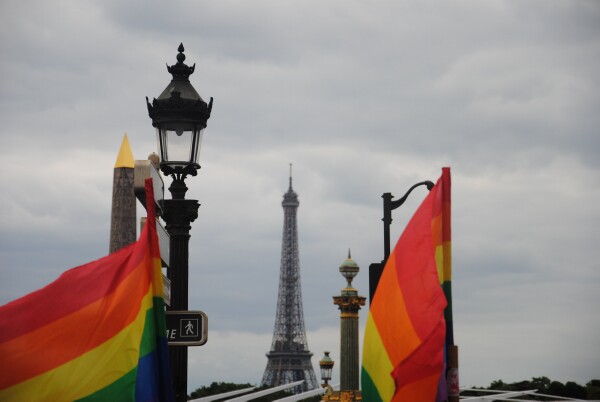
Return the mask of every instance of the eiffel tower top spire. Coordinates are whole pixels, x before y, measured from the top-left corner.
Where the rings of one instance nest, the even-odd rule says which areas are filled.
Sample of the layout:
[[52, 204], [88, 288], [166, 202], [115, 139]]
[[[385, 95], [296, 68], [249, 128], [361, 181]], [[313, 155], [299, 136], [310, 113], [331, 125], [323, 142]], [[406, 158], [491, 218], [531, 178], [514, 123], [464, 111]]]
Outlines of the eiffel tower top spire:
[[298, 196], [294, 191], [292, 185], [292, 165], [290, 162], [290, 167], [289, 186], [288, 191], [284, 194], [284, 198], [282, 204], [283, 208], [290, 207], [296, 207], [296, 209], [299, 205]]

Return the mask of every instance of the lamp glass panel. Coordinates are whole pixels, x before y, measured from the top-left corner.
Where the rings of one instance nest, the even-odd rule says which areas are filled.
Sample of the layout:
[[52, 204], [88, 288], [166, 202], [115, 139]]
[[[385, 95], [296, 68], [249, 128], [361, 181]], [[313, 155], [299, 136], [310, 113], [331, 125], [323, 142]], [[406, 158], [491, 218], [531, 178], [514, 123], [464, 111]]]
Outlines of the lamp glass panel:
[[167, 162], [173, 165], [179, 165], [172, 162], [181, 162], [182, 167], [190, 163], [198, 163], [198, 159], [203, 130], [195, 128], [193, 131], [187, 130], [173, 130], [162, 127], [157, 129], [157, 136], [159, 152], [161, 157], [161, 162]]
[[354, 278], [358, 273], [358, 270], [354, 268], [347, 268], [339, 271], [341, 272], [341, 273], [345, 278], [350, 279]]
[[322, 366], [321, 369], [321, 376], [322, 380], [329, 380], [331, 379], [332, 371], [332, 367], [330, 366]]
[[167, 151], [165, 155], [167, 162], [181, 161], [182, 162], [191, 162], [191, 154], [190, 150], [192, 145], [192, 131], [183, 131], [165, 130], [166, 143], [167, 147]]

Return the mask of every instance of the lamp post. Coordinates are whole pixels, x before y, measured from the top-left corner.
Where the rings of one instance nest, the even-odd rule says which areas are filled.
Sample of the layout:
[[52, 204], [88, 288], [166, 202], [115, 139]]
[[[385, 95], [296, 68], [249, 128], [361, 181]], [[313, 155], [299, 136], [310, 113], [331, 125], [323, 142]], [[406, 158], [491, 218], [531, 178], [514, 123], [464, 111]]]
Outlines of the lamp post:
[[321, 373], [321, 378], [323, 382], [322, 387], [327, 389], [326, 395], [331, 393], [332, 389], [328, 382], [332, 379], [332, 374], [334, 362], [329, 355], [330, 351], [325, 351], [323, 358], [319, 362], [320, 369]]
[[[213, 98], [208, 105], [200, 96], [189, 81], [189, 76], [195, 71], [195, 64], [190, 67], [185, 64], [184, 46], [180, 43], [176, 64], [167, 67], [168, 72], [172, 74], [172, 80], [162, 93], [150, 103], [146, 97], [149, 115], [156, 130], [161, 172], [173, 179], [170, 190], [173, 199], [165, 199], [163, 205], [163, 218], [166, 224], [166, 229], [170, 236], [170, 258], [167, 276], [171, 282], [171, 303], [170, 310], [188, 311], [188, 275], [189, 243], [191, 224], [197, 217], [199, 205], [197, 200], [184, 199], [187, 188], [185, 181], [187, 176], [196, 176], [199, 168], [198, 159], [203, 131], [211, 114]], [[176, 401], [187, 401], [187, 346], [170, 346], [170, 358], [172, 377]]]
[[425, 185], [429, 191], [433, 188], [434, 183], [430, 181], [425, 181], [414, 184], [399, 200], [393, 200], [393, 195], [390, 193], [385, 193], [382, 195], [383, 201], [383, 216], [382, 220], [384, 223], [384, 259], [379, 263], [372, 263], [369, 267], [369, 299], [372, 302], [378, 283], [390, 253], [390, 227], [392, 220], [392, 210], [399, 208], [405, 202], [412, 191], [417, 187]]
[[333, 296], [333, 303], [339, 307], [341, 320], [340, 327], [340, 383], [339, 400], [351, 402], [358, 401], [362, 401], [359, 380], [359, 371], [360, 367], [359, 356], [359, 311], [361, 307], [365, 305], [365, 297], [359, 296], [357, 290], [352, 287], [352, 280], [359, 273], [359, 268], [352, 258], [349, 250], [347, 259], [345, 259], [339, 268], [340, 273], [347, 279], [347, 285], [338, 296]]

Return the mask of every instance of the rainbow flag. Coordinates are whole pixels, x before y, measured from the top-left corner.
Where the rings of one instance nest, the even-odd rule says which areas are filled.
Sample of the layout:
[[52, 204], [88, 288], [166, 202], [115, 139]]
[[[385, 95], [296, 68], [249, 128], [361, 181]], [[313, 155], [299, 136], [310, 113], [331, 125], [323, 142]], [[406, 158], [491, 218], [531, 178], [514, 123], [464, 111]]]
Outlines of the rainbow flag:
[[147, 180], [146, 185], [148, 220], [137, 242], [99, 260], [68, 270], [52, 283], [41, 289], [0, 307], [0, 401], [173, 401], [168, 358], [162, 277], [151, 180]]
[[387, 261], [371, 304], [365, 330], [361, 382], [363, 399], [370, 402], [387, 401], [434, 402], [444, 364], [443, 354], [446, 329], [444, 310], [447, 304], [440, 282], [441, 275], [450, 267], [449, 252], [449, 237], [444, 237], [444, 215], [450, 208], [443, 203], [446, 190], [449, 197], [449, 168], [444, 168], [441, 177], [414, 214], [399, 239]]

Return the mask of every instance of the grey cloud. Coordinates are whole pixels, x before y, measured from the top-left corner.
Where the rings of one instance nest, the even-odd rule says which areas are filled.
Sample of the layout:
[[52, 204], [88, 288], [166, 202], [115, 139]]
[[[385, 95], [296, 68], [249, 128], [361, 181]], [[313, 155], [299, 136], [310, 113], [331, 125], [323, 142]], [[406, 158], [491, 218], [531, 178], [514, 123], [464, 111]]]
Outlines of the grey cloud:
[[[144, 159], [156, 146], [144, 97], [156, 97], [171, 80], [164, 63], [174, 64], [179, 42], [184, 42], [188, 64], [197, 63], [192, 82], [202, 97], [216, 99], [202, 148], [199, 175], [189, 182], [189, 196], [201, 202], [199, 218], [193, 225], [190, 249], [190, 306], [207, 311], [213, 333], [240, 342], [233, 351], [246, 363], [231, 379], [259, 382], [274, 320], [282, 227], [281, 198], [288, 186], [288, 163], [294, 163], [294, 187], [300, 196], [299, 223], [301, 273], [306, 323], [320, 349], [339, 318], [330, 298], [345, 285], [337, 269], [349, 248], [362, 269], [355, 282], [361, 294], [368, 294], [368, 265], [383, 258], [381, 193], [390, 191], [398, 198], [415, 182], [438, 179], [441, 166], [452, 166], [455, 331], [461, 351], [461, 380], [470, 385], [486, 385], [494, 378], [515, 381], [538, 375], [582, 382], [590, 380], [599, 360], [585, 351], [595, 349], [600, 328], [593, 306], [599, 281], [594, 252], [598, 238], [598, 134], [598, 5], [594, 2], [500, 2], [454, 1], [443, 3], [385, 2], [367, 6], [352, 1], [291, 3], [271, 2], [89, 2], [27, 3], [8, 0], [0, 3], [1, 113], [0, 155], [3, 161], [0, 242], [2, 304], [42, 286], [68, 268], [102, 256], [108, 248], [112, 169], [123, 133], [127, 131], [136, 159]], [[209, 370], [223, 374], [224, 340], [193, 353]], [[426, 192], [420, 189], [393, 215], [392, 238], [396, 239]], [[206, 384], [211, 374], [196, 369], [189, 383]], [[260, 354], [245, 354], [244, 347], [261, 349]], [[569, 351], [578, 363], [565, 364]]]

